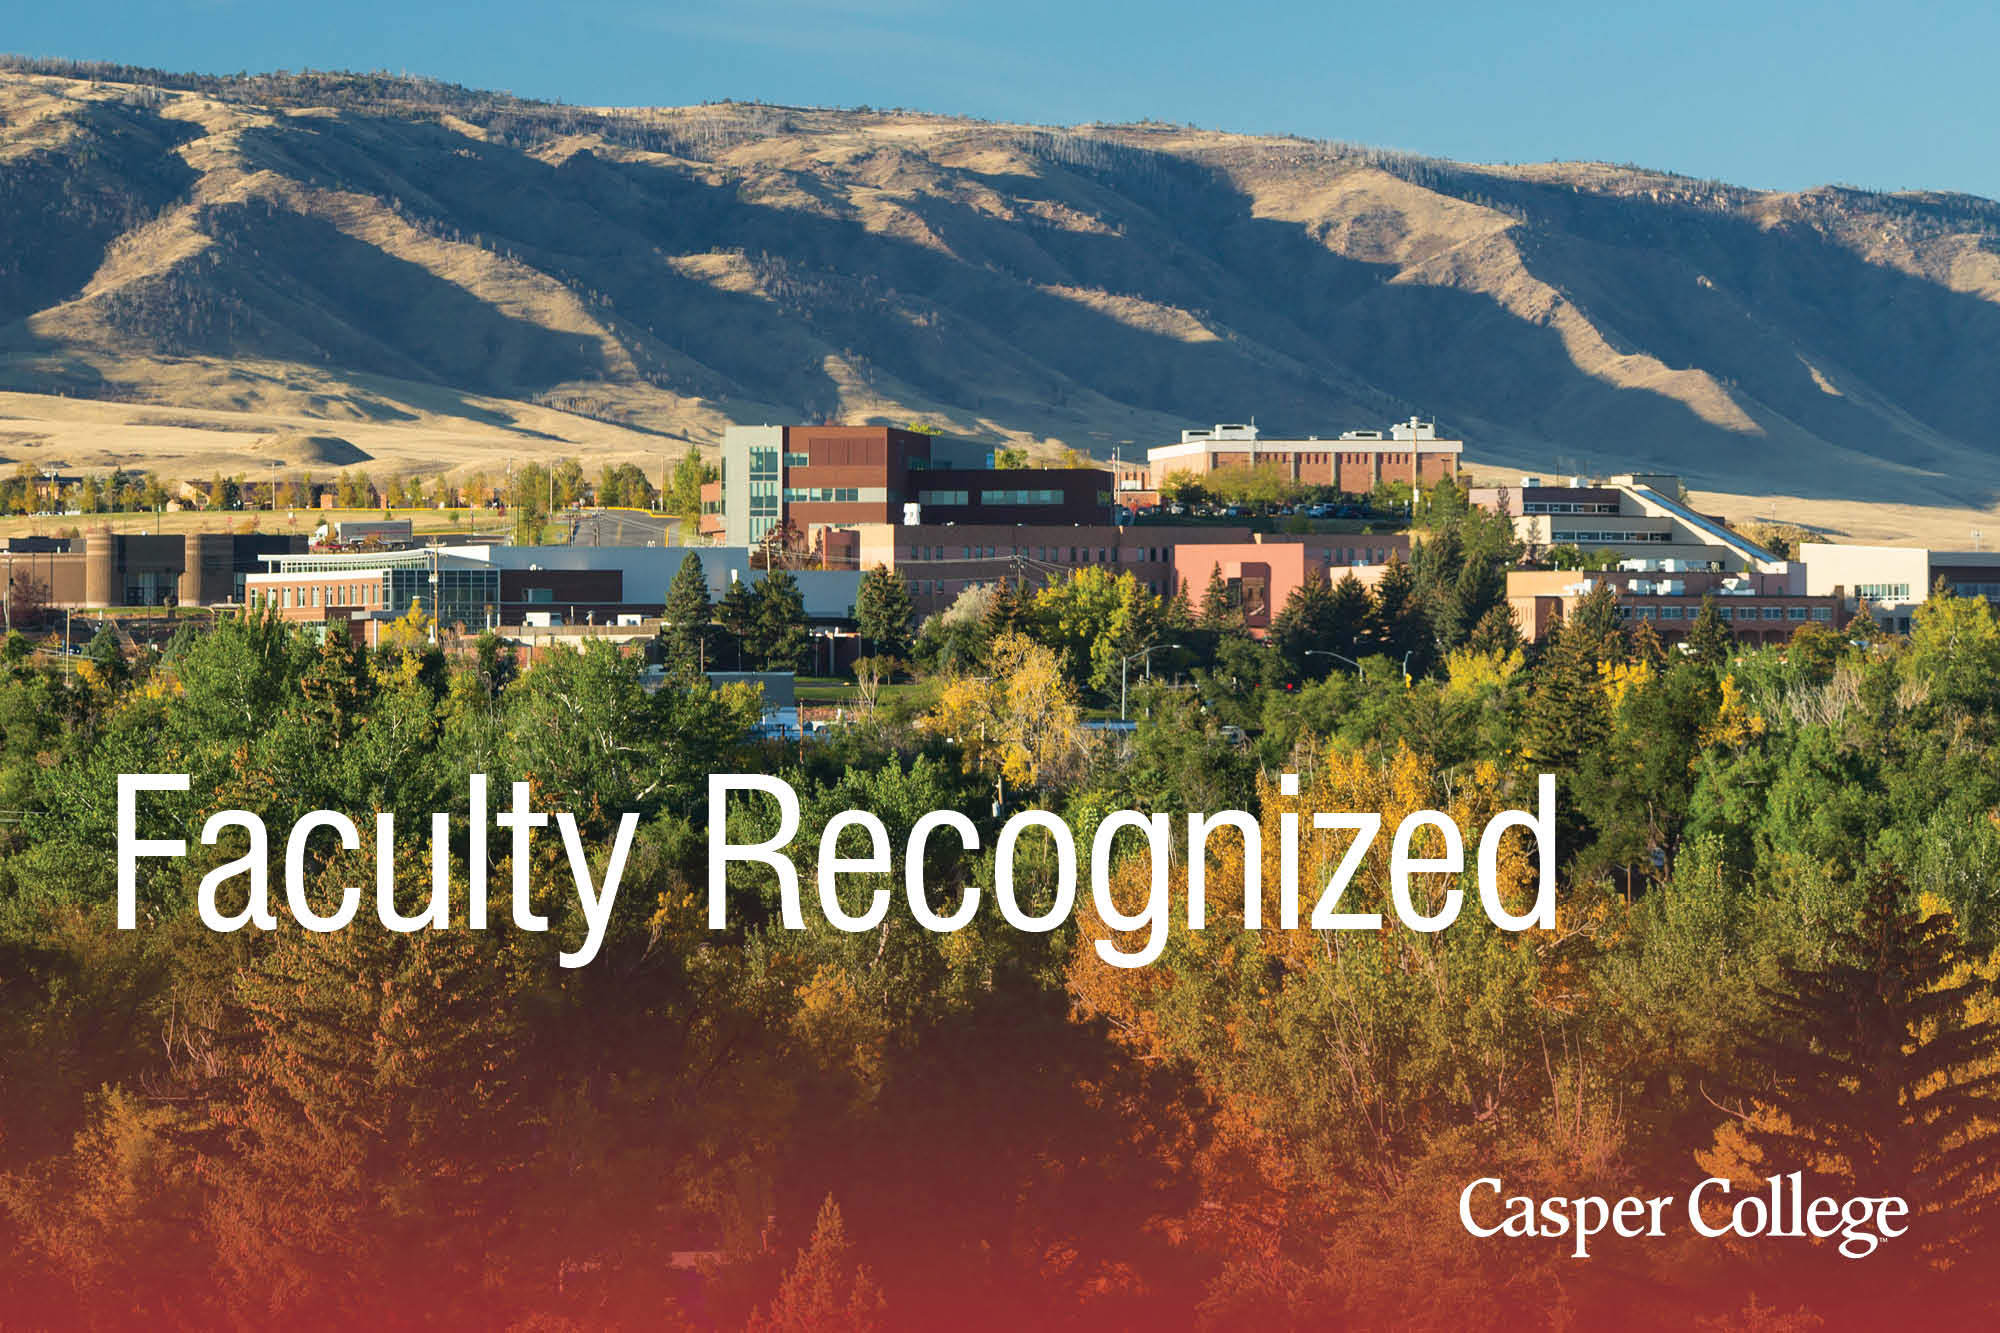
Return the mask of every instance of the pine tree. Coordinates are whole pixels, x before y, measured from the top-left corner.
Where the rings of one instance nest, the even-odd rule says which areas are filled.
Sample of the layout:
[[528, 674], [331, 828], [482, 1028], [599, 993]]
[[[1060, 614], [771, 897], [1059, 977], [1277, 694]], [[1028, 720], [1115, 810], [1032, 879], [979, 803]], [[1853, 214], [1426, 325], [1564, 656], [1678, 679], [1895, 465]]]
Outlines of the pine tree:
[[1332, 585], [1331, 603], [1328, 615], [1331, 647], [1350, 658], [1358, 658], [1361, 638], [1366, 631], [1373, 613], [1373, 600], [1370, 592], [1350, 570]]
[[1663, 666], [1666, 660], [1666, 647], [1651, 619], [1640, 619], [1630, 631], [1631, 659], [1636, 663], [1644, 664], [1657, 669]]
[[1333, 636], [1334, 595], [1323, 572], [1310, 572], [1294, 590], [1271, 625], [1270, 638], [1294, 675], [1303, 677], [1314, 675], [1308, 652], [1328, 648]]
[[1466, 642], [1466, 648], [1474, 652], [1505, 657], [1520, 647], [1521, 640], [1516, 616], [1512, 607], [1503, 601], [1486, 612], [1474, 627]]
[[1583, 805], [1578, 793], [1580, 771], [1587, 757], [1597, 754], [1610, 734], [1610, 715], [1598, 668], [1604, 660], [1597, 636], [1574, 620], [1560, 623], [1536, 666], [1521, 725], [1521, 754], [1537, 772], [1553, 773], [1562, 795], [1557, 803], [1560, 855], [1579, 849], [1586, 825], [1579, 813]]
[[338, 747], [359, 724], [373, 690], [364, 649], [353, 642], [346, 620], [328, 621], [318, 655], [300, 678], [299, 692], [305, 702], [308, 715], [316, 717], [324, 729], [329, 744]]
[[1201, 601], [1198, 628], [1219, 632], [1242, 627], [1241, 613], [1231, 602], [1227, 587], [1218, 562], [1212, 565], [1211, 577]]
[[1169, 632], [1184, 634], [1195, 627], [1195, 616], [1188, 597], [1186, 581], [1177, 577], [1175, 581], [1175, 590], [1163, 607], [1161, 624]]
[[754, 609], [750, 643], [751, 655], [759, 664], [759, 669], [769, 671], [797, 671], [803, 668], [811, 642], [802, 594], [796, 579], [787, 569], [769, 571], [753, 592]]
[[704, 566], [700, 554], [690, 551], [685, 557], [668, 590], [663, 611], [661, 632], [670, 671], [685, 675], [702, 671], [707, 665], [707, 641], [710, 631], [711, 609]]
[[1858, 923], [1837, 935], [1824, 963], [1785, 966], [1779, 986], [1766, 990], [1773, 1026], [1752, 1046], [1752, 1067], [1768, 1070], [1770, 1084], [1751, 1093], [1778, 1115], [1752, 1122], [1750, 1137], [1770, 1170], [1805, 1169], [1838, 1182], [1842, 1194], [1906, 1197], [1914, 1220], [1905, 1243], [1931, 1261], [1958, 1257], [1958, 1269], [1990, 1270], [1985, 1244], [2000, 1213], [1995, 1177], [2000, 1165], [2000, 1030], [1989, 1004], [2000, 987], [1977, 971], [1948, 910], [1924, 916], [1899, 877], [1884, 868], [1869, 878]]
[[907, 585], [901, 576], [879, 564], [863, 575], [857, 592], [856, 615], [859, 632], [867, 654], [901, 658], [909, 656], [914, 616], [914, 607]]
[[1704, 596], [1698, 613], [1691, 624], [1686, 643], [1693, 660], [1717, 667], [1728, 660], [1734, 648], [1734, 637], [1729, 627], [1721, 620], [1718, 609], [1712, 597]]
[[715, 614], [716, 622], [732, 646], [735, 669], [742, 670], [752, 654], [752, 641], [757, 617], [757, 603], [748, 581], [740, 578], [731, 581], [723, 597], [716, 603]]
[[830, 1195], [823, 1203], [809, 1244], [799, 1252], [795, 1265], [784, 1278], [767, 1311], [754, 1312], [748, 1326], [752, 1333], [872, 1333], [883, 1326], [884, 1301], [867, 1268], [855, 1263], [839, 1208]]
[[[1400, 661], [1426, 647], [1428, 627], [1422, 611], [1420, 591], [1410, 565], [1394, 555], [1374, 586], [1373, 615], [1367, 632], [1373, 651], [1385, 653]], [[1412, 674], [1420, 673], [1423, 666], [1413, 661], [1411, 667]]]
[[989, 643], [1002, 635], [1023, 630], [1027, 608], [1026, 600], [1010, 579], [1002, 579], [993, 589], [981, 622], [984, 635]]

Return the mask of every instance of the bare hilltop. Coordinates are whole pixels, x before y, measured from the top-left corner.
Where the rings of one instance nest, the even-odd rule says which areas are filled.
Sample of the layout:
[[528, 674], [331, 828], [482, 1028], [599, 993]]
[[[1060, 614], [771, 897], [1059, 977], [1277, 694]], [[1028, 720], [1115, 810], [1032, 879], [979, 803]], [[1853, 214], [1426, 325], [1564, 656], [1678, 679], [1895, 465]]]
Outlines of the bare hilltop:
[[567, 452], [598, 461], [659, 462], [735, 421], [922, 420], [970, 436], [1109, 454], [1174, 439], [1183, 426], [1254, 417], [1273, 432], [1326, 433], [1422, 414], [1469, 441], [1472, 461], [1491, 471], [1673, 470], [1762, 514], [1830, 517], [1837, 532], [1958, 541], [2000, 492], [2000, 204], [1962, 195], [1825, 188], [1782, 194], [1606, 164], [1468, 165], [1305, 139], [1247, 137], [1160, 124], [1047, 128], [901, 112], [737, 104], [651, 109], [579, 108], [382, 75], [188, 76], [113, 66], [0, 63], [0, 454], [11, 462], [253, 473], [277, 460], [369, 459], [376, 469], [438, 471]]

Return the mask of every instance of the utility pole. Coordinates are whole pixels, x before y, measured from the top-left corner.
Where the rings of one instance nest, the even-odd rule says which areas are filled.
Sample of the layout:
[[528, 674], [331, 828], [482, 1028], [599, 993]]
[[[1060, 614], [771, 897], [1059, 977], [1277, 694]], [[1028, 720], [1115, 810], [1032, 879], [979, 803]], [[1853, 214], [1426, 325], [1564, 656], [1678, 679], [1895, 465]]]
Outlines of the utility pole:
[[1181, 646], [1177, 644], [1156, 644], [1121, 658], [1121, 694], [1120, 721], [1127, 720], [1128, 668], [1129, 661], [1135, 657], [1143, 659], [1147, 673], [1146, 678], [1150, 681], [1150, 654], [1161, 649], [1176, 649]]

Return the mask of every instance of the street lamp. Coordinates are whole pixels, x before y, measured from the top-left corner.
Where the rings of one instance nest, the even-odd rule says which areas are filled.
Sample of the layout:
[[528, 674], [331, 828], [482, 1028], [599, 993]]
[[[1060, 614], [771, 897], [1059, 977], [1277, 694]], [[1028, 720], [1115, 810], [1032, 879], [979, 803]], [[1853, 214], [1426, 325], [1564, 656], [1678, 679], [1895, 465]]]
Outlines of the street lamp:
[[1327, 656], [1356, 667], [1358, 677], [1365, 679], [1365, 668], [1362, 663], [1350, 657], [1328, 650], [1305, 650], [1303, 655], [1309, 657], [1315, 655]]
[[1177, 644], [1156, 644], [1122, 657], [1120, 662], [1121, 674], [1121, 697], [1120, 720], [1125, 721], [1127, 716], [1128, 663], [1135, 658], [1145, 659], [1148, 680], [1150, 677], [1150, 654], [1161, 649], [1176, 649], [1181, 646]]

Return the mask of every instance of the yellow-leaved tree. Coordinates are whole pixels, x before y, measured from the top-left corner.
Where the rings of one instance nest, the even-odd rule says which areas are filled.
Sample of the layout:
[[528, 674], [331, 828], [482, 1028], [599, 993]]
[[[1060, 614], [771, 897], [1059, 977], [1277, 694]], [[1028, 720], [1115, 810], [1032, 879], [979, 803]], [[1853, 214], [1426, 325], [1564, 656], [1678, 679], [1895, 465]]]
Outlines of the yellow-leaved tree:
[[996, 782], [996, 799], [1004, 799], [1006, 785], [1038, 787], [1061, 777], [1079, 765], [1085, 748], [1076, 694], [1056, 654], [1023, 634], [1011, 630], [996, 637], [987, 651], [988, 675], [952, 675], [945, 680], [936, 705], [919, 720], [924, 731], [950, 739], [963, 752], [967, 771], [986, 773]]

